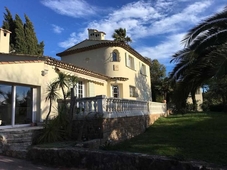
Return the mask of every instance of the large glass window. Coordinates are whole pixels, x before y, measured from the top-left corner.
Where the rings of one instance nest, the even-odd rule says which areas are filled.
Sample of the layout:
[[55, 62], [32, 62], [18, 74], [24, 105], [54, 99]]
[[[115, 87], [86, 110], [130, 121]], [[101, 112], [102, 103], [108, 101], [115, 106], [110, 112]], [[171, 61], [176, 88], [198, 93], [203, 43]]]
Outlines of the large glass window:
[[24, 124], [31, 123], [32, 121], [32, 88], [23, 86], [16, 86], [16, 102], [15, 119], [15, 124]]
[[33, 117], [33, 112], [36, 111], [36, 104], [33, 102], [36, 102], [34, 96], [38, 97], [37, 96], [33, 94], [36, 88], [34, 88], [27, 86], [21, 86], [4, 84], [0, 84], [0, 126], [8, 125], [12, 125], [12, 126], [20, 124], [28, 124], [32, 122], [33, 122], [34, 118]]

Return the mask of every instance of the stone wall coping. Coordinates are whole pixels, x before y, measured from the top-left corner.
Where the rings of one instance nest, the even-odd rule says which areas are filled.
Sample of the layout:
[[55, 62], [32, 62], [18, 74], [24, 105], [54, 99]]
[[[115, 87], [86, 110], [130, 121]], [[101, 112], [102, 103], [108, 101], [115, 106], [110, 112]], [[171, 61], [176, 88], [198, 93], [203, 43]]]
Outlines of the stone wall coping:
[[84, 168], [93, 169], [110, 169], [108, 170], [117, 169], [139, 169], [143, 170], [148, 169], [167, 169], [190, 170], [197, 170], [201, 169], [206, 170], [224, 170], [223, 167], [220, 168], [206, 162], [200, 161], [185, 160], [181, 160], [177, 158], [172, 158], [164, 156], [152, 155], [145, 154], [141, 153], [136, 153], [116, 151], [93, 150], [89, 149], [76, 147], [64, 148], [46, 148], [32, 147], [29, 153], [30, 160], [40, 163], [45, 163], [50, 165], [54, 163], [56, 167], [57, 166], [63, 166]]
[[85, 118], [85, 117], [89, 118], [90, 117], [94, 117], [94, 114], [97, 118], [97, 116], [101, 118], [106, 118], [104, 119], [111, 118], [109, 119], [113, 118], [128, 117], [140, 116], [149, 115], [165, 115], [166, 113], [167, 112], [157, 113], [150, 113], [146, 111], [124, 111], [126, 112], [122, 111], [124, 112], [107, 112], [101, 113], [93, 112], [86, 115], [82, 114], [77, 114], [76, 113], [75, 118], [80, 120]]
[[43, 129], [43, 126], [35, 126], [31, 127], [17, 127], [4, 129], [0, 129], [0, 133], [3, 132], [17, 131], [21, 131], [26, 130], [27, 131], [32, 130], [36, 130]]

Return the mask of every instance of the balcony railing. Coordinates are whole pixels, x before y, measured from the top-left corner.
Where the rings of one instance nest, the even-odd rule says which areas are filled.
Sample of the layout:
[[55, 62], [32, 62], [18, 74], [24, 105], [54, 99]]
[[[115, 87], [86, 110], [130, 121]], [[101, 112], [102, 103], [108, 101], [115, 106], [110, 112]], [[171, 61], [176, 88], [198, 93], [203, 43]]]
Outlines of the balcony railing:
[[166, 112], [166, 104], [164, 103], [156, 103], [144, 101], [133, 100], [114, 98], [108, 98], [104, 95], [100, 95], [95, 97], [79, 98], [74, 97], [71, 102], [72, 103], [71, 110], [73, 113], [73, 118], [78, 117], [85, 116], [90, 114], [97, 113], [101, 114], [103, 117], [107, 118], [111, 118], [129, 116], [141, 115], [158, 112], [161, 113]]

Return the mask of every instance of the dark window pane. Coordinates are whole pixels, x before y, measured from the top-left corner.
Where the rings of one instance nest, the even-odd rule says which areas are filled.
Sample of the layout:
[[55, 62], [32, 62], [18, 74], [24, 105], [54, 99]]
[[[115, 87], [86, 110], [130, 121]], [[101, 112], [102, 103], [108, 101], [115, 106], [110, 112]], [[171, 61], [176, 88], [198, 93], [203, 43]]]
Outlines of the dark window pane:
[[8, 85], [4, 85], [0, 84], [0, 126], [9, 125], [11, 125], [12, 121], [12, 87]]
[[32, 122], [32, 89], [30, 87], [22, 86], [16, 86], [16, 93], [17, 97], [16, 102], [15, 119], [15, 124], [27, 124]]

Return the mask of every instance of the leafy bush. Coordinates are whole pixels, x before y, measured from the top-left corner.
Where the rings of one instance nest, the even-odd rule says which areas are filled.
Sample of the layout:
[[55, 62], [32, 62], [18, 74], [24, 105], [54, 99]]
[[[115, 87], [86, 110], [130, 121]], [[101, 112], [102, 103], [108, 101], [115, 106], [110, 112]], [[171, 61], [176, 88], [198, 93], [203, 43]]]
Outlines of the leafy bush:
[[215, 105], [210, 105], [209, 107], [210, 111], [215, 112], [223, 112], [225, 107], [224, 106], [223, 104], [217, 104]]
[[205, 101], [201, 104], [200, 105], [200, 106], [204, 112], [209, 111], [210, 110], [209, 103], [210, 102]]
[[49, 143], [61, 141], [70, 139], [71, 133], [71, 126], [69, 118], [68, 109], [65, 109], [67, 108], [63, 106], [58, 108], [58, 116], [49, 121], [48, 123], [44, 125], [44, 129], [41, 132], [36, 138], [34, 143], [36, 144]]

